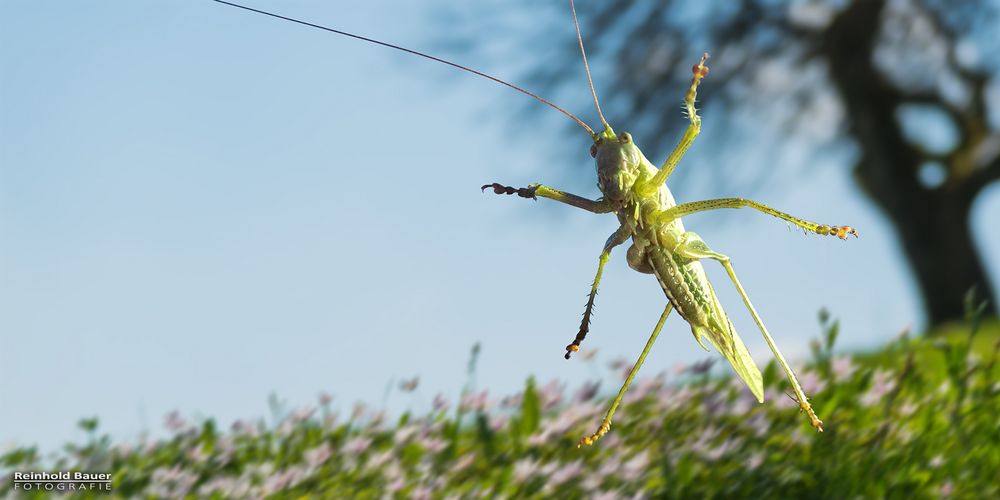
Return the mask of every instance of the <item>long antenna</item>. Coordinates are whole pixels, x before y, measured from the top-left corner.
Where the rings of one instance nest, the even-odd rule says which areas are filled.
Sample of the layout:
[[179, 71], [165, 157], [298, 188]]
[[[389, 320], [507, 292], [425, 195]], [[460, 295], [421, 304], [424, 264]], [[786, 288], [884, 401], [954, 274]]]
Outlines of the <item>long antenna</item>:
[[417, 51], [370, 38], [284, 16], [222, 0], [212, 0], [218, 3], [265, 15], [322, 30], [357, 39], [401, 51], [435, 61], [472, 73], [504, 85], [529, 96], [557, 110], [572, 119], [589, 133], [593, 138], [595, 134], [591, 128], [578, 118], [564, 109], [545, 99], [527, 90], [487, 74], [450, 61]]
[[575, 4], [573, 0], [570, 0], [572, 15], [584, 64], [590, 89], [592, 93], [595, 104], [602, 123], [606, 131], [610, 128], [601, 110], [592, 79], [586, 55], [575, 8]]

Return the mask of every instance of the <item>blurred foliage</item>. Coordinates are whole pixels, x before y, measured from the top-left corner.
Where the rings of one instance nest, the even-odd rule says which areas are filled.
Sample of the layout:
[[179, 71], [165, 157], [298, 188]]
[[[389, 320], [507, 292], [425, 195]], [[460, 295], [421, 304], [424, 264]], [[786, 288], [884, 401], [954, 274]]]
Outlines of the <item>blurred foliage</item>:
[[[675, 187], [694, 171], [711, 177], [705, 182], [725, 196], [748, 196], [756, 187], [788, 183], [790, 169], [800, 172], [838, 165], [849, 170], [860, 193], [892, 224], [899, 249], [909, 266], [931, 325], [963, 319], [962, 293], [974, 286], [991, 302], [991, 314], [998, 315], [995, 287], [969, 221], [978, 197], [1000, 179], [1000, 6], [996, 0], [825, 0], [577, 1], [580, 26], [603, 109], [615, 131], [630, 131], [647, 156], [657, 165], [674, 145], [686, 123], [677, 107], [691, 78], [690, 67], [706, 51], [712, 52], [711, 71], [698, 93], [704, 122], [703, 135], [670, 182]], [[469, 4], [467, 13], [457, 13], [440, 32], [460, 50], [472, 51], [478, 59], [495, 58], [520, 64], [528, 87], [561, 103], [578, 103], [571, 110], [587, 109], [591, 100], [567, 3], [524, 1], [513, 8], [508, 0]], [[505, 51], [483, 33], [523, 32], [533, 28], [535, 36]], [[525, 99], [533, 114], [551, 116], [550, 111]], [[575, 138], [581, 133], [566, 120]], [[780, 189], [797, 189], [797, 182]]]
[[[289, 411], [275, 408], [276, 423], [237, 421], [227, 431], [211, 419], [192, 423], [174, 412], [166, 417], [167, 438], [118, 443], [100, 432], [96, 417], [80, 420], [87, 442], [69, 445], [50, 457], [29, 446], [9, 450], [0, 457], [0, 470], [73, 470], [113, 472], [113, 496], [240, 498], [250, 497], [403, 498], [530, 497], [602, 498], [647, 497], [948, 497], [1000, 498], [1000, 419], [999, 334], [979, 331], [978, 316], [937, 343], [903, 336], [882, 351], [858, 357], [834, 353], [839, 324], [821, 312], [822, 337], [813, 343], [813, 358], [799, 378], [827, 426], [823, 434], [813, 432], [793, 401], [784, 394], [789, 388], [773, 362], [765, 370], [766, 403], [759, 405], [737, 379], [711, 375], [704, 362], [639, 380], [629, 392], [611, 433], [594, 447], [577, 449], [577, 439], [597, 426], [607, 403], [592, 382], [572, 392], [556, 381], [540, 385], [529, 379], [523, 392], [497, 400], [467, 386], [454, 412], [444, 398], [436, 397], [430, 414], [403, 414], [395, 422], [359, 403], [347, 417], [331, 410], [332, 395], [322, 394], [318, 406]], [[614, 387], [621, 379], [623, 361], [610, 363]], [[10, 479], [3, 478], [0, 495], [10, 494]], [[477, 352], [475, 348], [470, 366], [470, 382]], [[413, 390], [415, 381], [400, 390]]]

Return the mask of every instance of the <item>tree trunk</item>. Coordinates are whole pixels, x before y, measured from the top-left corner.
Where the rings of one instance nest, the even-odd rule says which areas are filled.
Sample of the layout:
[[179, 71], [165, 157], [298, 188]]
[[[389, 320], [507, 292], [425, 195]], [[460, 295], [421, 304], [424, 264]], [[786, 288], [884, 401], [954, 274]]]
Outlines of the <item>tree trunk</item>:
[[900, 217], [891, 216], [911, 268], [916, 276], [931, 324], [936, 325], [964, 318], [964, 295], [974, 287], [976, 291], [977, 300], [987, 299], [995, 314], [996, 302], [982, 261], [974, 243], [969, 222], [970, 200], [963, 200], [958, 193], [935, 193], [925, 197], [927, 202]]
[[850, 130], [860, 151], [860, 157], [854, 172], [860, 187], [883, 211], [893, 224], [905, 255], [917, 281], [931, 327], [964, 317], [964, 295], [975, 286], [979, 298], [989, 300], [992, 313], [996, 314], [996, 304], [988, 276], [975, 246], [969, 225], [969, 215], [974, 193], [951, 179], [939, 188], [929, 189], [918, 182], [917, 173], [924, 158], [904, 137], [895, 111], [905, 102], [905, 95], [883, 76], [871, 60], [880, 24], [884, 0], [861, 0], [854, 2], [837, 16], [827, 32], [822, 49], [827, 59], [831, 76], [844, 104]]

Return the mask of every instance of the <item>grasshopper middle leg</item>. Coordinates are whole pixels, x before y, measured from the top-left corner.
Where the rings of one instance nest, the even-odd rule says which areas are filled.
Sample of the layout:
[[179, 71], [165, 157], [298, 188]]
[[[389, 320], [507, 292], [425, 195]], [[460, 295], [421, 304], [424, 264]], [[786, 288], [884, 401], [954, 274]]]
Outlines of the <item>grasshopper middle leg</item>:
[[572, 343], [566, 346], [565, 359], [570, 359], [572, 353], [578, 351], [580, 345], [589, 331], [589, 327], [599, 284], [602, 276], [603, 270], [613, 248], [622, 244], [629, 238], [630, 234], [626, 226], [620, 226], [608, 239], [599, 258], [599, 267], [591, 288], [580, 328], [575, 338]]

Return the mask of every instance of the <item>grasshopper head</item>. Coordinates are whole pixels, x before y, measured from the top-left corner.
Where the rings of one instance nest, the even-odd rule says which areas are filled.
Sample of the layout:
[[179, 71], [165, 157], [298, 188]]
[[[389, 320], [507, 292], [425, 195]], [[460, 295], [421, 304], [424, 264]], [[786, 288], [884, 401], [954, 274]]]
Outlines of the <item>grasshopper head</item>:
[[594, 143], [591, 147], [591, 156], [595, 158], [598, 177], [598, 186], [607, 199], [620, 206], [624, 203], [627, 194], [631, 189], [638, 176], [642, 154], [633, 142], [630, 133], [624, 132], [616, 135], [608, 126], [601, 134], [595, 134]]

